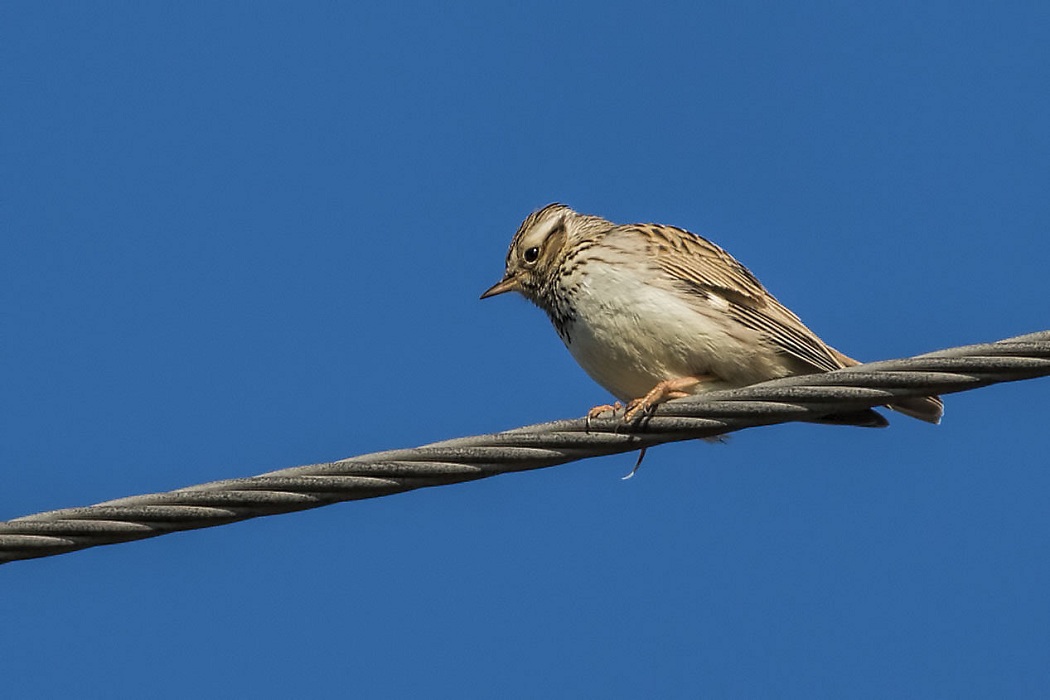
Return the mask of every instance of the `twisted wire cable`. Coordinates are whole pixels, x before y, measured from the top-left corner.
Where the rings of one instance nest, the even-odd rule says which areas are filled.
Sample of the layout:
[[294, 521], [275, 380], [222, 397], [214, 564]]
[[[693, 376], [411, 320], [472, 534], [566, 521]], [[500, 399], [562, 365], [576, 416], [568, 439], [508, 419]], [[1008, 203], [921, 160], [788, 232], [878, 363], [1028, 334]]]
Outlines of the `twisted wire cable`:
[[90, 506], [43, 512], [0, 523], [0, 563], [49, 556], [101, 545], [142, 539], [178, 531], [215, 526], [261, 516], [298, 511], [344, 501], [389, 495], [424, 487], [465, 482], [504, 473], [542, 468], [587, 458], [637, 450], [668, 442], [713, 437], [752, 427], [794, 421], [811, 421], [827, 415], [892, 403], [895, 398], [954, 393], [989, 385], [1050, 375], [1050, 330], [991, 343], [958, 347], [904, 359], [875, 362], [826, 373], [785, 378], [734, 390], [716, 391], [663, 404], [652, 414], [626, 424], [620, 417], [562, 420], [491, 434], [454, 439], [413, 448], [379, 452], [336, 461], [289, 468], [247, 478], [217, 481], [160, 493], [131, 496]]

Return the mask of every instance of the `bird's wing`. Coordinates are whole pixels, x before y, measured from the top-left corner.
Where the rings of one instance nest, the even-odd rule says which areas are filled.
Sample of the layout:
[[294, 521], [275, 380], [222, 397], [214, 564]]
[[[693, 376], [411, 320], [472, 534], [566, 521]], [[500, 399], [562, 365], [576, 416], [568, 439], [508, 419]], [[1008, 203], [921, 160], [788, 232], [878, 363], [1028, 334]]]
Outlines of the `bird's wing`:
[[836, 353], [807, 328], [797, 316], [777, 301], [762, 285], [749, 270], [718, 246], [697, 235], [674, 227], [658, 225], [633, 226], [645, 235], [658, 266], [685, 288], [704, 297], [714, 294], [728, 302], [727, 313], [740, 324], [763, 334], [775, 348], [822, 372], [844, 367]]

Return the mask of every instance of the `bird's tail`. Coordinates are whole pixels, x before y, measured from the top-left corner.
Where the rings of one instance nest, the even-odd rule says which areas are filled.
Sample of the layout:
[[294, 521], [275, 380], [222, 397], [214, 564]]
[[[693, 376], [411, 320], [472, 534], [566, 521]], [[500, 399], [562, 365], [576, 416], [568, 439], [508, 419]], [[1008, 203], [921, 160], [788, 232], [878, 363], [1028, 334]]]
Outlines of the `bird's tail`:
[[[917, 419], [934, 424], [938, 424], [943, 416], [943, 401], [937, 396], [926, 396], [900, 399], [886, 406], [891, 409]], [[829, 348], [844, 368], [861, 364], [860, 362], [832, 348]]]
[[943, 401], [937, 396], [904, 398], [886, 407], [914, 418], [938, 425], [943, 415]]

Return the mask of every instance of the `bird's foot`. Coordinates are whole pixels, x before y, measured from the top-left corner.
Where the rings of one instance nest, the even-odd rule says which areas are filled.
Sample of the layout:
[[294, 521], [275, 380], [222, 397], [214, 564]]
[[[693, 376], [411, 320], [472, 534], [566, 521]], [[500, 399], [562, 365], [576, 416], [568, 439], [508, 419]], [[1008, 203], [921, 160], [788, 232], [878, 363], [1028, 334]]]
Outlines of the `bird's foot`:
[[627, 405], [624, 417], [625, 422], [630, 422], [639, 414], [667, 401], [691, 395], [691, 390], [704, 381], [712, 379], [712, 375], [697, 375], [666, 380], [659, 383], [643, 397], [631, 401]]
[[618, 411], [624, 406], [618, 401], [613, 404], [606, 404], [593, 407], [588, 412], [586, 416], [586, 428], [589, 432], [590, 422], [594, 419], [599, 418], [604, 414], [609, 412], [614, 413]]
[[617, 401], [613, 404], [607, 404], [596, 406], [590, 409], [587, 414], [587, 419], [589, 420], [599, 418], [605, 413], [610, 412], [614, 413], [623, 407], [621, 403]]

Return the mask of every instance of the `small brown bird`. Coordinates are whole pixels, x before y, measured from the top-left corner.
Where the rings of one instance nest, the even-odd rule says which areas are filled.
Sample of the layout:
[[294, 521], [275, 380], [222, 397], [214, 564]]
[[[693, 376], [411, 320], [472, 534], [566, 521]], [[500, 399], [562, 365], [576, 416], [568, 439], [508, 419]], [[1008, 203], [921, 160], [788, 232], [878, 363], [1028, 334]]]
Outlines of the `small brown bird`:
[[[482, 294], [481, 299], [512, 291], [519, 292], [546, 312], [571, 354], [593, 379], [626, 404], [625, 421], [665, 401], [713, 389], [735, 388], [781, 377], [830, 371], [859, 363], [824, 343], [764, 288], [751, 272], [718, 246], [684, 229], [654, 224], [618, 225], [597, 216], [579, 214], [563, 204], [551, 204], [527, 216], [510, 243], [503, 279]], [[933, 396], [898, 400], [888, 407], [929, 423], [938, 423], [944, 410], [940, 398]], [[866, 410], [826, 418], [830, 422], [876, 427], [888, 424], [876, 411]], [[590, 418], [621, 406], [617, 405], [592, 408]]]

